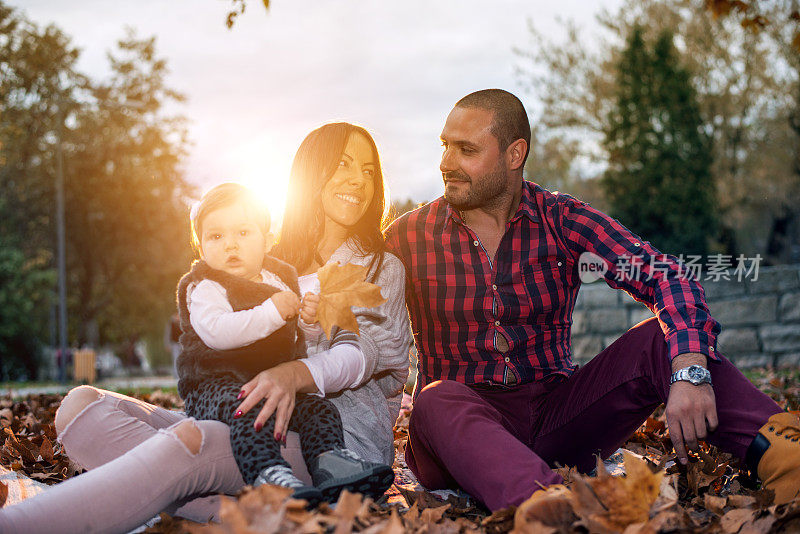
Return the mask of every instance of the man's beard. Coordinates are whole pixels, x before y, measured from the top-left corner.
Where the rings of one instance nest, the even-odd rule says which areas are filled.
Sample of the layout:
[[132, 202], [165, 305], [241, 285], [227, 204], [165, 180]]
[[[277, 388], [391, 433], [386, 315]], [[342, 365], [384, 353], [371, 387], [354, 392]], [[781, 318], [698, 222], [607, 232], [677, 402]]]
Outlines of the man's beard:
[[[464, 173], [457, 171], [449, 172], [443, 175], [445, 182], [445, 200], [454, 208], [458, 210], [468, 210], [490, 206], [494, 200], [507, 190], [507, 174], [501, 163], [491, 172], [483, 176], [476, 181]], [[461, 181], [469, 183], [469, 187], [465, 190], [456, 191], [448, 191], [447, 181]]]

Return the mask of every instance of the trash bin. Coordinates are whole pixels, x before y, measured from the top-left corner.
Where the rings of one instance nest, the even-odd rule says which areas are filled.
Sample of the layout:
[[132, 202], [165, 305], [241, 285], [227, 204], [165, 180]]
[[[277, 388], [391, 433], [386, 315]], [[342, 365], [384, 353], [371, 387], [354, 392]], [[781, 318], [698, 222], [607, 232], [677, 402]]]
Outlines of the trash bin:
[[95, 366], [96, 362], [96, 354], [94, 350], [90, 349], [81, 349], [74, 352], [74, 380], [77, 382], [93, 383], [96, 378], [96, 370]]

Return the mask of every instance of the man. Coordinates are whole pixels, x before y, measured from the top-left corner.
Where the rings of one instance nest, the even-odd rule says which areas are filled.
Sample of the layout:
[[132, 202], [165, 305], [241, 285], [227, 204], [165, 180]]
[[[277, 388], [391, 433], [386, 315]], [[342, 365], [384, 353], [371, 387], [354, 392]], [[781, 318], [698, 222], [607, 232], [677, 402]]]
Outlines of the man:
[[[444, 151], [440, 167], [445, 185], [444, 196], [398, 219], [387, 232], [388, 248], [405, 262], [407, 278], [407, 303], [419, 356], [419, 370], [405, 460], [422, 484], [432, 489], [459, 486], [494, 510], [519, 504], [541, 487], [562, 481], [550, 468], [555, 462], [588, 471], [595, 465], [594, 454], [609, 456], [663, 401], [673, 443], [681, 463], [702, 438], [750, 462], [780, 503], [793, 499], [800, 486], [800, 422], [755, 388], [732, 364], [714, 350], [720, 326], [709, 314], [701, 287], [682, 272], [675, 257], [665, 256], [613, 219], [568, 195], [550, 192], [522, 178], [530, 140], [530, 128], [524, 107], [512, 93], [491, 88], [461, 98], [449, 115], [441, 135]], [[570, 321], [579, 287], [577, 262], [585, 251], [600, 256], [609, 267], [603, 278], [612, 287], [624, 290], [653, 310], [657, 317], [638, 324], [579, 370], [570, 359]], [[618, 267], [626, 258], [639, 264], [640, 276], [625, 276]]]

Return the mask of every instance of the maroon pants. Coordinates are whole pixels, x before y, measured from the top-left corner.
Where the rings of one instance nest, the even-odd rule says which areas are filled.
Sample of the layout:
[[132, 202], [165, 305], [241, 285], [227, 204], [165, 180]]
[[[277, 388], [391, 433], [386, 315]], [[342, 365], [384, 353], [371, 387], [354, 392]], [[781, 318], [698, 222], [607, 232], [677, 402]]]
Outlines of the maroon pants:
[[[653, 318], [638, 324], [568, 378], [561, 376], [500, 391], [479, 389], [452, 381], [433, 381], [418, 394], [410, 420], [406, 462], [421, 483], [431, 489], [460, 487], [493, 510], [520, 504], [540, 487], [562, 482], [562, 478], [549, 467], [557, 462], [587, 472], [595, 466], [594, 453], [606, 457], [615, 451], [652, 412], [660, 404], [667, 400], [671, 370], [668, 350], [658, 322]], [[709, 362], [720, 425], [707, 441], [742, 459], [758, 430], [771, 415], [782, 411], [777, 404], [755, 387], [725, 358]]]

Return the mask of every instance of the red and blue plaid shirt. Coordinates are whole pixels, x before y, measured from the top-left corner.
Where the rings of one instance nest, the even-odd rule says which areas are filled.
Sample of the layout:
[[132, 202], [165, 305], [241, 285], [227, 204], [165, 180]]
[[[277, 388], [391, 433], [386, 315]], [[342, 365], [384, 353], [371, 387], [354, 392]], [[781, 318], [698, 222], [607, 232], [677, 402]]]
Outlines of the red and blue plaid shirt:
[[[510, 370], [521, 383], [540, 380], [554, 373], [569, 375], [575, 370], [570, 351], [570, 333], [572, 314], [580, 285], [578, 270], [579, 256], [588, 250], [606, 261], [608, 269], [603, 278], [610, 287], [624, 290], [654, 312], [661, 325], [672, 357], [688, 352], [701, 353], [714, 360], [719, 325], [709, 314], [702, 287], [683, 271], [676, 257], [664, 255], [610, 217], [569, 195], [550, 192], [531, 182], [524, 181], [519, 208], [506, 227], [493, 262], [474, 233], [442, 197], [397, 219], [387, 231], [388, 249], [402, 260], [406, 269], [406, 299], [419, 358], [419, 387], [442, 378], [467, 383], [507, 383], [506, 377]], [[625, 265], [625, 258], [631, 258], [641, 272], [636, 276], [618, 276], [619, 265]], [[497, 334], [504, 336], [509, 348], [504, 353], [498, 348]]]

